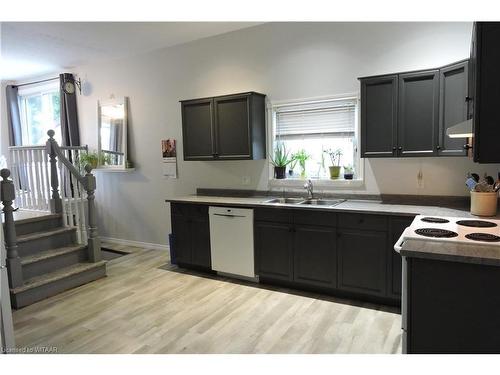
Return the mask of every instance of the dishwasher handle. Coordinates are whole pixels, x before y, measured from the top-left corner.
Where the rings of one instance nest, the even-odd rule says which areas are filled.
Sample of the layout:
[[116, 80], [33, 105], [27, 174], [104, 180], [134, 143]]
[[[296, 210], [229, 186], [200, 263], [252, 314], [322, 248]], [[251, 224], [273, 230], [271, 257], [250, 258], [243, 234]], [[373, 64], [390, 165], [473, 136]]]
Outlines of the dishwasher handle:
[[229, 217], [236, 217], [243, 218], [247, 216], [239, 215], [229, 214], [225, 214], [213, 213], [212, 215], [216, 216]]

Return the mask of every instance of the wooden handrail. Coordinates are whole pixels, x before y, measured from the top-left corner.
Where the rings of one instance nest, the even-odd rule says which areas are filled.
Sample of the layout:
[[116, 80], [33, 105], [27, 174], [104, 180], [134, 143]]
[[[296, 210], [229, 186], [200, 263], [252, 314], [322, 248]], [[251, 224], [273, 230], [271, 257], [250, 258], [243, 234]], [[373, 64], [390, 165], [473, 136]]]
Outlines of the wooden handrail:
[[54, 138], [55, 133], [52, 129], [47, 132], [49, 138], [46, 144], [46, 150], [50, 158], [51, 174], [52, 203], [51, 206], [55, 212], [62, 212], [62, 201], [59, 194], [59, 183], [57, 175], [57, 159], [63, 164], [85, 189], [87, 194], [88, 214], [87, 236], [89, 256], [89, 261], [96, 262], [101, 260], [101, 254], [100, 241], [97, 230], [97, 219], [95, 205], [95, 196], [96, 182], [95, 177], [92, 173], [92, 168], [90, 164], [86, 164], [84, 167], [86, 174], [82, 176], [75, 166], [67, 159], [62, 151], [62, 149]]

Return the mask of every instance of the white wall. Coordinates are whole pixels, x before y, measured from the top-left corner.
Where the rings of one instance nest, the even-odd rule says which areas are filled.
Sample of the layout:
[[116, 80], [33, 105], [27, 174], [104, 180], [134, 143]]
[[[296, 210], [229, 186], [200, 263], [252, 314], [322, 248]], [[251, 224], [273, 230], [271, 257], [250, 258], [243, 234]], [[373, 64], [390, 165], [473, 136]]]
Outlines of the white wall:
[[[98, 172], [97, 196], [101, 218], [100, 232], [105, 236], [164, 244], [170, 229], [168, 206], [163, 203], [165, 198], [195, 193], [196, 187], [268, 189], [268, 161], [185, 162], [179, 157], [179, 180], [166, 180], [161, 175], [160, 139], [177, 137], [179, 155], [182, 155], [181, 121], [179, 100], [254, 90], [267, 94], [270, 100], [295, 99], [354, 92], [359, 90], [358, 76], [435, 67], [468, 57], [472, 23], [279, 23], [262, 25], [111, 63], [80, 67], [74, 71], [90, 84], [90, 93], [79, 97], [79, 112], [83, 142], [96, 148], [96, 101], [113, 95], [130, 97], [130, 156], [138, 169], [132, 173], [115, 174]], [[365, 164], [366, 184], [355, 192], [443, 195], [466, 195], [464, 176], [469, 169], [481, 173], [487, 170], [495, 177], [499, 166], [480, 166], [465, 158], [420, 158], [416, 159], [368, 159]], [[419, 168], [423, 170], [424, 186], [418, 189], [416, 178]], [[242, 186], [242, 176], [251, 176], [251, 185]]]

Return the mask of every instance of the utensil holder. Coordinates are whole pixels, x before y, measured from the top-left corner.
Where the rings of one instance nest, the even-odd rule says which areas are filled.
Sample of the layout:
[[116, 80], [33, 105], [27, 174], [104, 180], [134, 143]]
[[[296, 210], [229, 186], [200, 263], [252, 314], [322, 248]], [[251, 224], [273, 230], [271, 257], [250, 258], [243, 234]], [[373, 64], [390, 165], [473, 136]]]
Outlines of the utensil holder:
[[478, 216], [495, 216], [497, 212], [498, 198], [498, 192], [477, 192], [471, 191], [471, 214]]

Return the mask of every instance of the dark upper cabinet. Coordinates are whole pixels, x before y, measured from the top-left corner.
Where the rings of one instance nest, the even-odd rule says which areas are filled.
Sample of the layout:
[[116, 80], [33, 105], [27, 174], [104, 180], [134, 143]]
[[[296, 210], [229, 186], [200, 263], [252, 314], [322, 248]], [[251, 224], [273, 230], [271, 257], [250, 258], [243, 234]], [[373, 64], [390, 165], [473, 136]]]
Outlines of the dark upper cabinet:
[[182, 114], [184, 158], [184, 160], [208, 160], [213, 159], [215, 152], [214, 142], [213, 115], [213, 99], [201, 99], [199, 100], [194, 100], [182, 103]]
[[294, 281], [301, 283], [306, 284], [335, 288], [337, 283], [336, 244], [336, 228], [305, 225], [295, 225], [293, 230], [294, 236]]
[[211, 268], [210, 236], [209, 229], [208, 206], [189, 204], [185, 204], [171, 203], [171, 215], [174, 250], [178, 264], [186, 266], [191, 265], [206, 268]]
[[471, 107], [473, 122], [474, 136], [473, 145], [474, 161], [481, 163], [500, 163], [500, 149], [498, 140], [500, 139], [500, 112], [497, 107], [500, 102], [500, 92], [498, 88], [500, 84], [500, 48], [498, 47], [500, 38], [500, 23], [494, 22], [479, 22], [474, 24], [474, 28], [471, 52], [471, 86], [470, 95], [472, 100]]
[[446, 135], [446, 130], [451, 127], [467, 120], [468, 104], [468, 60], [440, 68], [440, 76], [439, 129], [438, 151], [439, 155], [446, 156], [467, 156], [467, 149], [464, 147], [467, 143], [467, 138], [451, 138]]
[[397, 116], [398, 94], [398, 75], [388, 75], [361, 80], [361, 153], [362, 157], [389, 157], [396, 156], [397, 138]]
[[400, 156], [433, 156], [437, 155], [437, 147], [439, 112], [439, 70], [424, 71], [402, 74], [399, 75], [399, 100], [398, 123], [398, 151]]
[[337, 243], [338, 259], [338, 288], [345, 291], [360, 293], [384, 297], [386, 292], [386, 266], [387, 232], [369, 231], [353, 229], [343, 229], [338, 229], [338, 239]]
[[361, 156], [366, 158], [379, 157], [461, 156], [466, 156], [466, 139], [451, 139], [446, 134], [447, 129], [466, 120], [471, 110], [468, 95], [471, 80], [469, 70], [468, 61], [461, 61], [436, 69], [360, 78], [361, 90]]
[[261, 159], [266, 158], [265, 105], [265, 95], [253, 92], [209, 98], [181, 101], [184, 154], [184, 160], [228, 160]]
[[293, 258], [293, 245], [292, 228], [291, 224], [283, 223], [261, 222], [256, 222], [254, 228], [255, 236], [254, 245], [255, 243], [256, 269], [256, 273], [261, 277], [287, 281], [292, 281], [293, 277], [293, 268], [292, 264]]

